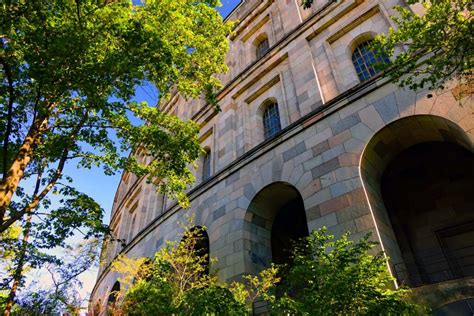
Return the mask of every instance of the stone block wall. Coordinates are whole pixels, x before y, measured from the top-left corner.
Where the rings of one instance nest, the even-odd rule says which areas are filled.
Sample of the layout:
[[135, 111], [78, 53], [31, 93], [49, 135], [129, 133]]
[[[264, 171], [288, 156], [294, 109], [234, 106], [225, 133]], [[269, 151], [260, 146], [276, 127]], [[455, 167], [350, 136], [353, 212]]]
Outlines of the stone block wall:
[[[150, 256], [168, 240], [177, 240], [181, 231], [177, 222], [194, 213], [196, 226], [205, 226], [210, 239], [210, 256], [219, 259], [215, 267], [221, 280], [239, 279], [242, 275], [256, 272], [270, 261], [268, 229], [249, 228], [247, 224], [261, 220], [248, 211], [251, 202], [262, 189], [274, 183], [284, 183], [296, 189], [303, 199], [308, 229], [313, 230], [325, 226], [336, 236], [349, 230], [355, 240], [368, 233], [396, 261], [401, 261], [395, 236], [379, 193], [377, 161], [383, 159], [384, 145], [378, 133], [392, 123], [407, 117], [416, 117], [409, 125], [401, 127], [421, 139], [427, 126], [416, 118], [420, 115], [440, 118], [440, 129], [455, 128], [465, 147], [473, 149], [474, 133], [474, 106], [471, 98], [456, 99], [452, 92], [456, 83], [429, 98], [426, 91], [415, 92], [402, 89], [382, 78], [375, 77], [364, 83], [359, 82], [350, 58], [353, 47], [377, 33], [384, 32], [391, 26], [389, 15], [394, 13], [392, 7], [402, 1], [349, 0], [326, 3], [319, 2], [310, 13], [301, 11], [294, 0], [245, 1], [230, 17], [238, 16], [240, 21], [232, 38], [228, 57], [230, 72], [223, 78], [225, 86], [218, 95], [222, 112], [217, 113], [208, 105], [195, 101], [186, 102], [177, 95], [161, 108], [172, 113], [176, 108], [179, 116], [186, 119], [192, 118], [201, 124], [201, 141], [212, 153], [212, 174], [209, 180], [197, 183], [189, 192], [191, 209], [181, 210], [174, 201], [158, 195], [140, 178], [131, 185], [123, 180], [118, 190], [122, 198], [115, 203], [112, 223], [125, 232], [131, 226], [128, 206], [134, 198], [138, 201], [139, 223], [127, 245], [111, 254], [111, 258], [119, 251], [129, 256]], [[282, 131], [272, 138], [264, 141], [260, 106], [268, 100], [277, 101]], [[105, 264], [101, 268], [91, 301], [106, 297], [118, 276]], [[267, 34], [271, 48], [260, 60], [252, 59], [252, 43], [263, 31]], [[139, 186], [142, 192], [133, 197]]]

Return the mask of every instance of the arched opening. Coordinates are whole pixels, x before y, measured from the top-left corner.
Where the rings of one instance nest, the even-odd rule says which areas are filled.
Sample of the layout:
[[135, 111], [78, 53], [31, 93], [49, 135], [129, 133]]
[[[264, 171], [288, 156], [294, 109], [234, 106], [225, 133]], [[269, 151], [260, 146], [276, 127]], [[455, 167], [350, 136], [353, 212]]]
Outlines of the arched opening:
[[[257, 193], [250, 203], [245, 216], [244, 229], [244, 235], [248, 238], [244, 243], [246, 250], [246, 260], [250, 269], [248, 272], [255, 274], [266, 267], [270, 266], [271, 263], [292, 265], [292, 249], [295, 242], [309, 235], [305, 210], [303, 200], [300, 193], [295, 187], [288, 183], [282, 182], [275, 182], [265, 187]], [[260, 315], [268, 312], [267, 303], [261, 299], [257, 299], [253, 305], [253, 311], [254, 315]]]
[[121, 289], [120, 288], [120, 282], [118, 281], [116, 281], [112, 287], [109, 295], [107, 303], [108, 303], [108, 306], [113, 307], [114, 307], [116, 303]]
[[403, 151], [392, 160], [383, 173], [381, 181], [381, 189], [382, 197], [394, 230], [407, 271], [409, 285], [418, 286], [466, 277], [474, 276], [474, 196], [474, 154], [458, 144], [438, 141], [417, 144]]
[[368, 143], [361, 158], [361, 175], [366, 193], [383, 247], [390, 259], [391, 269], [399, 283], [415, 287], [467, 277], [474, 277], [474, 166], [474, 155], [472, 151], [472, 143], [462, 129], [452, 122], [440, 117], [425, 115], [417, 115], [398, 120], [381, 129]]
[[203, 227], [199, 226], [193, 226], [189, 231], [183, 238], [184, 241], [187, 238], [192, 238], [190, 245], [195, 252], [196, 256], [197, 256], [203, 259], [201, 263], [203, 268], [204, 274], [209, 274], [210, 256], [210, 248], [209, 237], [206, 231]]
[[256, 272], [267, 266], [271, 263], [284, 264], [291, 264], [291, 252], [293, 243], [298, 240], [309, 235], [305, 211], [302, 197], [296, 188], [287, 183], [281, 182], [276, 182], [265, 187], [253, 198], [247, 210], [245, 226], [244, 230], [248, 231], [250, 239], [249, 244], [249, 258]]

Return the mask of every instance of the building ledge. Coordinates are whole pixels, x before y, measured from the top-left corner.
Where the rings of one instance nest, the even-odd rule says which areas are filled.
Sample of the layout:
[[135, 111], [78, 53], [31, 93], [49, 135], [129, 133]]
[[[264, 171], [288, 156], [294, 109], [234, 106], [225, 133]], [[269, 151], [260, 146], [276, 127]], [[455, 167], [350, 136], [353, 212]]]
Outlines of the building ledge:
[[474, 277], [467, 277], [465, 278], [457, 279], [423, 286], [412, 289], [411, 297], [413, 301], [429, 308], [435, 309], [450, 303], [474, 297]]

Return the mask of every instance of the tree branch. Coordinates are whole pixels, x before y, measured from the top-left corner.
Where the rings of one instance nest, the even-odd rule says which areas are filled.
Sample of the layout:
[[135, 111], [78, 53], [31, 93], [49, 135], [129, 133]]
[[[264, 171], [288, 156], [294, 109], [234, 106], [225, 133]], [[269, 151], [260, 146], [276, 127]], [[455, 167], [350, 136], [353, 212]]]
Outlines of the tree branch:
[[55, 172], [46, 186], [40, 193], [33, 196], [32, 200], [26, 208], [10, 217], [10, 218], [2, 222], [0, 226], [0, 233], [4, 232], [9, 226], [19, 219], [25, 214], [31, 213], [32, 210], [37, 207], [40, 202], [51, 190], [55, 185], [62, 175], [62, 172], [66, 162], [68, 159], [69, 148], [88, 117], [87, 112], [82, 119], [71, 132], [69, 136], [69, 142], [65, 146], [63, 150], [62, 154]]
[[12, 129], [13, 110], [14, 96], [13, 80], [11, 70], [5, 59], [2, 57], [0, 57], [0, 63], [1, 63], [8, 82], [8, 91], [9, 97], [7, 108], [7, 123], [5, 131], [3, 149], [3, 174], [2, 178], [5, 179], [8, 169], [8, 153], [9, 139]]

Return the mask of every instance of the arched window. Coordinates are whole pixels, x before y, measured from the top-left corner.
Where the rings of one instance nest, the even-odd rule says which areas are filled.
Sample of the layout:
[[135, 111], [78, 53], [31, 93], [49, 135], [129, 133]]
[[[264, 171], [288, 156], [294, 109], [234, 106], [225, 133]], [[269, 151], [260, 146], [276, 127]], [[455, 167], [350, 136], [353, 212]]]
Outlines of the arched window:
[[257, 59], [259, 59], [265, 55], [265, 54], [269, 49], [269, 43], [268, 38], [264, 38], [257, 44], [256, 49], [256, 55]]
[[372, 49], [370, 47], [372, 41], [370, 40], [364, 42], [356, 47], [352, 55], [352, 61], [360, 81], [364, 81], [367, 80], [379, 72], [373, 67], [377, 63], [388, 63], [390, 62], [387, 56], [381, 56], [377, 57], [376, 52]]
[[267, 139], [273, 136], [281, 130], [280, 117], [279, 115], [278, 104], [274, 102], [267, 106], [263, 114], [264, 135], [265, 139]]
[[211, 152], [208, 148], [203, 158], [203, 166], [202, 181], [204, 181], [210, 178], [211, 174]]

